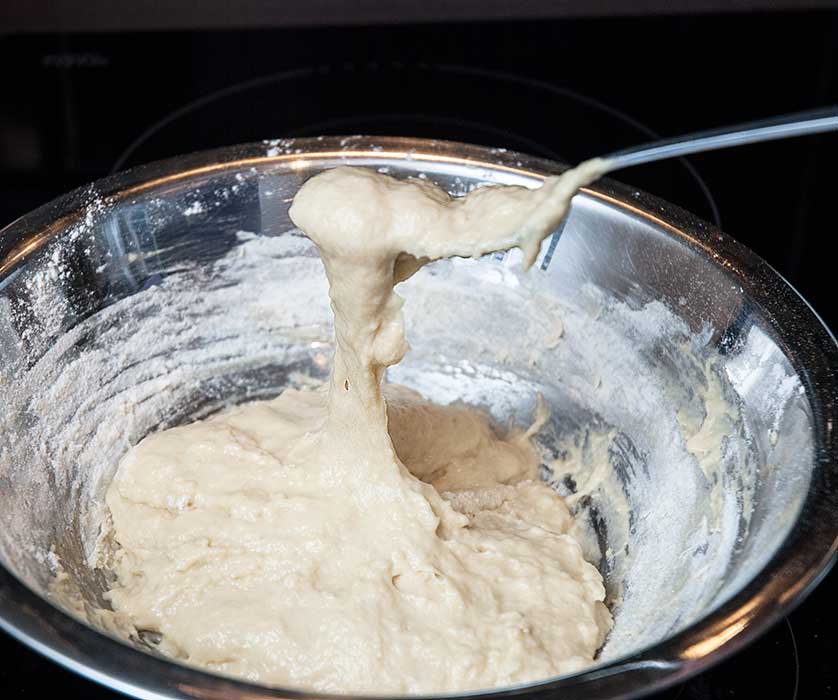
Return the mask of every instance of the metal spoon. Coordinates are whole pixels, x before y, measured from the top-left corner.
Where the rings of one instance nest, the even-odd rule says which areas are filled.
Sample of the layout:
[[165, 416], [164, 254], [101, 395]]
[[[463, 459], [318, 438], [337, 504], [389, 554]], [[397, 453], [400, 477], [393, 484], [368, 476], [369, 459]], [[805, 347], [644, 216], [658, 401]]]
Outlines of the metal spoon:
[[838, 130], [838, 104], [829, 107], [786, 115], [675, 137], [617, 151], [602, 157], [609, 162], [608, 172], [640, 164], [697, 153], [753, 143]]
[[[601, 157], [605, 162], [604, 174], [635, 165], [702, 152], [766, 141], [838, 130], [838, 104], [833, 106], [786, 115], [664, 139], [617, 151]], [[542, 269], [547, 269], [567, 220], [566, 216], [552, 237], [541, 264]]]

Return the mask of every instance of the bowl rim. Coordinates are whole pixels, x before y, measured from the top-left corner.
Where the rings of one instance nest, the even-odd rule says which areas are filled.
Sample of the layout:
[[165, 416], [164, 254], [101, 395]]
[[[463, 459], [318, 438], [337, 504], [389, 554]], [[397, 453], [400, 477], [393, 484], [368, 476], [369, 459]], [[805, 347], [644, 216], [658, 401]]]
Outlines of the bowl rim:
[[[704, 253], [742, 286], [777, 334], [777, 341], [800, 376], [812, 410], [815, 442], [815, 462], [808, 491], [795, 524], [780, 547], [754, 578], [717, 608], [678, 633], [648, 647], [575, 674], [512, 687], [451, 694], [416, 696], [333, 694], [262, 686], [222, 676], [143, 652], [72, 617], [35, 592], [0, 563], [0, 627], [27, 646], [67, 668], [115, 690], [140, 698], [193, 698], [245, 700], [287, 698], [344, 700], [379, 697], [439, 698], [543, 698], [560, 692], [566, 700], [589, 698], [630, 698], [665, 688], [707, 669], [747, 645], [797, 606], [825, 576], [838, 557], [838, 351], [838, 342], [814, 310], [778, 272], [746, 247], [690, 213], [650, 195], [609, 180], [582, 189], [584, 194], [652, 222], [657, 228]], [[0, 229], [0, 284], [47, 242], [109, 205], [165, 185], [274, 164], [295, 168], [301, 163], [373, 165], [395, 160], [457, 164], [538, 180], [568, 168], [559, 163], [514, 152], [454, 142], [397, 137], [337, 136], [267, 141], [226, 147], [162, 160], [112, 175], [63, 195]], [[787, 337], [781, 330], [787, 325], [806, 328], [806, 339]]]

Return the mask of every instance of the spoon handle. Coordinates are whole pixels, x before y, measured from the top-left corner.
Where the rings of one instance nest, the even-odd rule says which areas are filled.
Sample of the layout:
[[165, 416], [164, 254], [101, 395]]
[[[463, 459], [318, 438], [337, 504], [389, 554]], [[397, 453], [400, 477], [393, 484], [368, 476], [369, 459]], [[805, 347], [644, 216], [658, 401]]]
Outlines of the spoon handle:
[[604, 156], [605, 161], [609, 161], [609, 171], [669, 158], [679, 157], [699, 152], [720, 149], [757, 142], [819, 133], [838, 129], [838, 104], [828, 107], [750, 122], [742, 124], [694, 133], [625, 149]]

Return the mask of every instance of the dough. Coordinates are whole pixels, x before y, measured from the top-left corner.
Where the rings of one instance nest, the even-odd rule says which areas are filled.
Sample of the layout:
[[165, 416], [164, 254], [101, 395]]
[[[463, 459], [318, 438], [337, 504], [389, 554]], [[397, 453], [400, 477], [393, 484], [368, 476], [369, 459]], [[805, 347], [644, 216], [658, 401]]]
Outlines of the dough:
[[205, 421], [148, 436], [126, 455], [106, 496], [113, 523], [116, 582], [108, 595], [116, 612], [129, 616], [138, 630], [157, 634], [161, 651], [193, 664], [258, 682], [328, 692], [433, 693], [497, 687], [573, 672], [590, 664], [611, 625], [599, 572], [584, 560], [571, 515], [558, 494], [537, 479], [539, 456], [530, 439], [545, 417], [539, 411], [531, 430], [502, 433], [482, 413], [464, 406], [434, 406], [407, 388], [382, 384], [384, 372], [407, 352], [399, 297], [392, 288], [430, 260], [456, 255], [478, 255], [519, 245], [529, 266], [542, 240], [561, 220], [575, 191], [605, 170], [603, 161], [591, 161], [533, 191], [515, 187], [482, 188], [457, 201], [424, 181], [399, 181], [371, 171], [342, 167], [309, 179], [296, 196], [289, 215], [318, 246], [327, 272], [335, 318], [336, 350], [329, 384], [320, 389], [287, 390], [274, 401], [245, 405]]

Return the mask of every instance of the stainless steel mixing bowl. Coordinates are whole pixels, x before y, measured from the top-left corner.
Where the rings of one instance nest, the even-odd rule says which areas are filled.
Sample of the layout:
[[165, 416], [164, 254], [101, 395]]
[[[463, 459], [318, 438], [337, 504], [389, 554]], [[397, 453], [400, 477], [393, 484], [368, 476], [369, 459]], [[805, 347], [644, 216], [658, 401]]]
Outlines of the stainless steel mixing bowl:
[[[564, 465], [589, 455], [600, 468], [595, 477], [544, 471], [571, 500], [591, 536], [590, 551], [606, 578], [616, 624], [595, 667], [578, 674], [486, 695], [629, 698], [683, 680], [743, 647], [799, 602], [823, 576], [835, 557], [838, 529], [836, 342], [814, 312], [776, 272], [744, 247], [678, 208], [609, 181], [579, 194], [566, 224], [546, 245], [536, 269], [525, 275], [516, 272], [516, 254], [437, 263], [404, 285], [409, 336], [415, 351], [391, 375], [441, 401], [460, 399], [484, 405], [500, 418], [525, 415], [540, 391], [553, 413], [540, 441]], [[562, 165], [474, 146], [405, 139], [359, 138], [266, 142], [177, 158], [116, 175], [60, 198], [3, 229], [0, 245], [0, 625], [13, 636], [62, 665], [125, 693], [144, 698], [237, 698], [314, 697], [298, 690], [266, 688], [211, 674], [156, 656], [154, 634], [139, 630], [131, 642], [120, 640], [105, 598], [109, 574], [94, 564], [110, 544], [102, 535], [102, 492], [126, 448], [152, 430], [217, 410], [232, 402], [269, 396], [306, 376], [325, 376], [331, 346], [323, 270], [309, 242], [292, 229], [286, 210], [299, 184], [316, 172], [343, 163], [377, 168], [395, 175], [429, 177], [457, 195], [486, 182], [533, 186]], [[713, 419], [712, 392], [725, 404], [723, 438], [697, 449], [687, 438]]]

